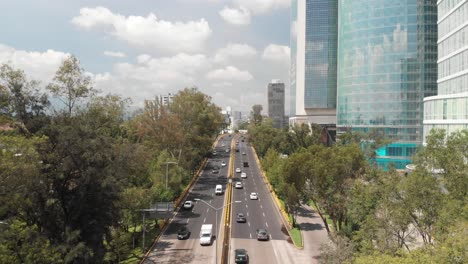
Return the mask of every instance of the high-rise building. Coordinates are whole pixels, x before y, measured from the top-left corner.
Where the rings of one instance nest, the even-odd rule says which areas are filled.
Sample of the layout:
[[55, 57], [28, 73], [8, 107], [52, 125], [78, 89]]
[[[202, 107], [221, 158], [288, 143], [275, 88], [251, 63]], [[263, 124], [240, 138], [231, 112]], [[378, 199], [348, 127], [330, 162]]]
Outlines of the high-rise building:
[[291, 7], [291, 39], [290, 96], [291, 102], [290, 107], [291, 111], [289, 120], [291, 125], [302, 123], [314, 123], [324, 125], [332, 125], [336, 124], [336, 93], [337, 71], [337, 42], [338, 20], [338, 0], [292, 0]]
[[170, 93], [167, 95], [161, 95], [159, 96], [159, 100], [162, 104], [167, 106], [168, 105], [172, 102], [174, 95]]
[[424, 98], [424, 140], [432, 128], [446, 129], [447, 134], [464, 129], [468, 129], [468, 1], [439, 0], [438, 6], [438, 95]]
[[279, 80], [272, 80], [268, 85], [268, 115], [273, 122], [274, 127], [279, 128], [283, 127], [283, 123], [285, 112], [285, 85]]
[[401, 169], [410, 162], [411, 157], [423, 140], [423, 97], [435, 95], [437, 91], [437, 0], [340, 0], [339, 16], [340, 16], [338, 39], [337, 126], [339, 132], [350, 130], [368, 132], [375, 129], [382, 132], [394, 142], [378, 150], [376, 162], [384, 167], [391, 162]]

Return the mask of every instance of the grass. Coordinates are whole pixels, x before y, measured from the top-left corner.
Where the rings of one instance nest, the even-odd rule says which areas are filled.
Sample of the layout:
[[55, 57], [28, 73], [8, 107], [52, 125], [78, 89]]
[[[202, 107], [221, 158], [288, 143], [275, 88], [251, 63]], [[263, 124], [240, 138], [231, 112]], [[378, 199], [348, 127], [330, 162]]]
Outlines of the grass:
[[294, 228], [290, 230], [290, 234], [292, 239], [293, 240], [295, 245], [299, 247], [303, 247], [302, 240], [302, 235], [300, 229], [298, 227], [294, 227]]
[[[145, 242], [146, 252], [150, 248], [152, 244], [154, 239], [161, 231], [160, 226], [159, 225], [162, 220], [158, 220], [158, 226], [156, 226], [155, 222], [151, 220], [147, 221], [147, 226], [145, 238]], [[142, 251], [141, 237], [139, 240], [139, 245], [136, 245], [136, 246], [131, 252], [128, 256], [129, 258], [121, 261], [120, 263], [127, 264], [129, 264], [138, 263], [143, 256], [144, 254]], [[138, 225], [136, 228], [130, 227], [128, 231], [133, 232], [139, 233], [140, 237], [142, 235], [141, 233], [142, 225]]]

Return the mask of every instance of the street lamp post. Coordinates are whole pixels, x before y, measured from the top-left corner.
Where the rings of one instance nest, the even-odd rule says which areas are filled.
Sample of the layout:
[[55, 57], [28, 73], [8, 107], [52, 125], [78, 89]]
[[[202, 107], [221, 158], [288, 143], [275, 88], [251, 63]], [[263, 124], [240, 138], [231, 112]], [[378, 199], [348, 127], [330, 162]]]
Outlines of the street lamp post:
[[167, 190], [168, 186], [168, 165], [171, 164], [178, 164], [177, 162], [169, 161], [164, 163], [166, 164], [166, 182], [165, 187]]
[[218, 231], [217, 227], [218, 219], [218, 210], [220, 210], [227, 206], [232, 204], [235, 203], [241, 203], [241, 201], [234, 201], [219, 208], [216, 208], [214, 207], [210, 204], [205, 201], [198, 198], [193, 199], [196, 201], [200, 201], [204, 203], [214, 210], [215, 212], [216, 217], [215, 228], [216, 239], [215, 250], [215, 264], [217, 263], [218, 255], [217, 251], [218, 245], [217, 243], [218, 239]]

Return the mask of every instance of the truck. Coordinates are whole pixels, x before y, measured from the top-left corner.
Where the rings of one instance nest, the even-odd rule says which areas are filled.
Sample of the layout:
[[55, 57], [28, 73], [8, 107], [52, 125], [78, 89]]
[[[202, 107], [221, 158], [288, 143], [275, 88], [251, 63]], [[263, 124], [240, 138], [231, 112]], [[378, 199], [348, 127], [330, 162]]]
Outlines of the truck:
[[200, 245], [211, 245], [212, 241], [213, 231], [212, 233], [213, 228], [212, 224], [203, 224], [201, 228], [200, 237]]

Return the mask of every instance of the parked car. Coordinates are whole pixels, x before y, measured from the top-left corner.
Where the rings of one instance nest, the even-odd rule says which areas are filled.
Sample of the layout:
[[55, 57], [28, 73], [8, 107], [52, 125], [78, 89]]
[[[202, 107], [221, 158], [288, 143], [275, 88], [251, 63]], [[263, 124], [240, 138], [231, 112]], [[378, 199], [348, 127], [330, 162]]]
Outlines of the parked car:
[[240, 223], [244, 223], [246, 222], [246, 218], [244, 214], [242, 213], [238, 213], [236, 219], [237, 222]]
[[236, 168], [236, 173], [240, 173], [241, 171], [241, 169], [240, 168]]
[[178, 230], [177, 237], [179, 240], [188, 239], [190, 235], [190, 231], [185, 227], [182, 227]]
[[240, 182], [236, 182], [235, 184], [235, 188], [238, 189], [242, 189], [243, 187], [242, 183]]
[[249, 262], [249, 258], [246, 250], [244, 249], [235, 249], [235, 263], [240, 264], [248, 263]]
[[258, 200], [258, 194], [254, 192], [253, 191], [250, 195], [250, 199], [253, 200]]
[[267, 230], [265, 229], [257, 229], [256, 233], [257, 235], [257, 240], [262, 240], [267, 241], [269, 240], [269, 236]]
[[247, 176], [245, 172], [242, 172], [241, 174], [241, 178], [247, 178]]
[[191, 201], [185, 201], [184, 205], [183, 203], [183, 208], [186, 209], [191, 209], [193, 206], [193, 202]]

